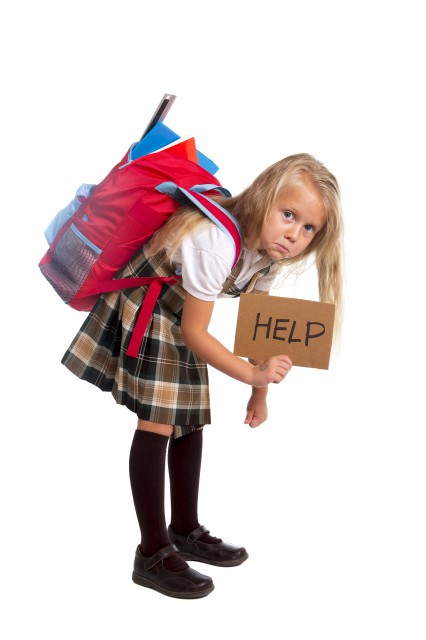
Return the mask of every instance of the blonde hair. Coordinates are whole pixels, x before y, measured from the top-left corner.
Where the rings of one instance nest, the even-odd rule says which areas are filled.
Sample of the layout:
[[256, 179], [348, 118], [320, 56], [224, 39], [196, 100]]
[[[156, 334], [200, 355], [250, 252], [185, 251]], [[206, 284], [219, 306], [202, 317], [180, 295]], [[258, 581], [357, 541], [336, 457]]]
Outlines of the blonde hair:
[[[213, 199], [230, 212], [239, 222], [243, 231], [244, 245], [249, 249], [257, 249], [263, 226], [268, 220], [274, 201], [287, 188], [307, 179], [317, 191], [326, 210], [326, 223], [300, 255], [279, 262], [285, 266], [303, 262], [309, 254], [315, 253], [320, 301], [336, 304], [336, 334], [341, 329], [343, 297], [342, 250], [343, 227], [339, 186], [335, 177], [322, 163], [309, 154], [303, 153], [289, 156], [273, 164], [260, 174], [249, 187], [237, 196], [228, 198], [214, 196]], [[147, 249], [150, 255], [154, 255], [167, 248], [167, 259], [172, 262], [174, 254], [185, 235], [201, 224], [209, 224], [205, 216], [192, 206], [185, 206], [178, 210], [162, 228], [156, 232]]]

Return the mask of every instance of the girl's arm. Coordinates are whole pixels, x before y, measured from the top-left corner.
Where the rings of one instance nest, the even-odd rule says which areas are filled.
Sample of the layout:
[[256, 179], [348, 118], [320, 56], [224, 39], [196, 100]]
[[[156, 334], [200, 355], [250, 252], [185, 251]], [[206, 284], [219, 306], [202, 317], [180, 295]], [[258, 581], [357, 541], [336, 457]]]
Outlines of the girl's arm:
[[[244, 423], [249, 425], [253, 428], [259, 426], [268, 418], [267, 398], [268, 386], [260, 388], [252, 387], [252, 393], [247, 405], [247, 411]], [[269, 295], [269, 291], [263, 291], [255, 289], [250, 293], [260, 295]], [[258, 366], [262, 364], [262, 361], [249, 358], [249, 362], [254, 366]]]
[[182, 316], [181, 330], [183, 339], [186, 345], [208, 364], [214, 367], [229, 376], [254, 387], [266, 387], [270, 382], [279, 383], [284, 379], [291, 367], [291, 359], [287, 356], [274, 356], [259, 365], [255, 366], [232, 353], [208, 332], [209, 325], [215, 302], [203, 301], [186, 292]]

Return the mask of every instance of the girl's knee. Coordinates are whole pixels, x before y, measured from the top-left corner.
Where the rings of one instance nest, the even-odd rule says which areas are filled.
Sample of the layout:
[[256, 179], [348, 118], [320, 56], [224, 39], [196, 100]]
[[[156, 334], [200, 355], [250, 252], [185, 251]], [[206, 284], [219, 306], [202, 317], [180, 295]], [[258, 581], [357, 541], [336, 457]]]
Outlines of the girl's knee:
[[159, 435], [170, 436], [173, 434], [173, 426], [171, 425], [162, 424], [151, 422], [146, 420], [138, 419], [138, 423], [137, 428], [139, 430], [147, 431], [159, 434]]

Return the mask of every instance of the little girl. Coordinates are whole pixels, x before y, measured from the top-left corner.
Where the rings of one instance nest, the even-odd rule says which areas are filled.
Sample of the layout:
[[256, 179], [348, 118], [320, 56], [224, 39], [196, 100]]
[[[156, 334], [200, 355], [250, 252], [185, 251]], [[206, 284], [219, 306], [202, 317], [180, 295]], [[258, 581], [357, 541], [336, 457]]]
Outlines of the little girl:
[[[270, 357], [266, 362], [246, 361], [233, 354], [209, 333], [208, 328], [216, 297], [236, 297], [242, 292], [267, 295], [280, 267], [296, 262], [315, 252], [321, 301], [335, 303], [338, 318], [341, 305], [341, 214], [339, 189], [336, 179], [319, 161], [307, 154], [297, 154], [281, 160], [267, 169], [239, 197], [214, 198], [238, 220], [243, 231], [244, 247], [239, 263], [232, 269], [234, 247], [223, 232], [193, 207], [182, 207], [131, 260], [121, 272], [120, 277], [170, 276], [179, 271], [183, 277], [175, 285], [163, 288], [149, 323], [137, 358], [127, 357], [126, 351], [147, 287], [134, 288], [102, 295], [61, 361], [76, 375], [110, 393], [116, 401], [137, 414], [138, 422], [130, 453], [130, 480], [136, 512], [141, 532], [141, 541], [136, 550], [133, 577], [135, 583], [177, 598], [200, 598], [215, 589], [211, 578], [190, 568], [185, 560], [194, 560], [218, 566], [237, 566], [248, 558], [246, 550], [215, 537], [198, 521], [197, 508], [202, 451], [203, 425], [210, 423], [207, 364], [252, 387], [244, 422], [253, 427], [259, 426], [267, 417], [266, 395], [269, 384], [282, 382], [293, 364], [287, 355]], [[171, 523], [167, 529], [164, 510], [165, 463], [167, 446], [171, 497]]]

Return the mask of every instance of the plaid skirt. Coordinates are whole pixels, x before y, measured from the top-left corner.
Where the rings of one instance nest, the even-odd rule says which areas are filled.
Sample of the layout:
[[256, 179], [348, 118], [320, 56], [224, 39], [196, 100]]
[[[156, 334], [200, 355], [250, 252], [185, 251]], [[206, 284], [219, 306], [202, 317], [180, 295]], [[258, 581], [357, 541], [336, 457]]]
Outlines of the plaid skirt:
[[[125, 354], [147, 287], [140, 287], [104, 294], [95, 305], [61, 361], [72, 373], [106, 391], [111, 392], [117, 403], [124, 405], [142, 419], [174, 426], [174, 437], [182, 436], [211, 421], [207, 365], [197, 355], [187, 348], [182, 339], [180, 328], [185, 292], [180, 281], [172, 286], [164, 285], [147, 328], [138, 356], [134, 359]], [[142, 248], [133, 258], [121, 273], [119, 277], [152, 276], [172, 276], [173, 272], [170, 267], [156, 257], [147, 259]]]

